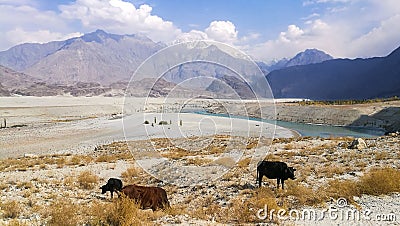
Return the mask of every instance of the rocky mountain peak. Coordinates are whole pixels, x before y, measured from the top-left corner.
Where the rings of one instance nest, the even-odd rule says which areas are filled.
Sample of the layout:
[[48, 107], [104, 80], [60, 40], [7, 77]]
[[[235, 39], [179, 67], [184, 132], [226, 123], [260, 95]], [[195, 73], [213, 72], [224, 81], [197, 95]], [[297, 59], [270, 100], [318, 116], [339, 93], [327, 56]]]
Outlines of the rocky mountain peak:
[[121, 39], [123, 37], [119, 35], [113, 35], [109, 34], [102, 30], [99, 29], [94, 32], [89, 33], [82, 36], [80, 38], [86, 42], [91, 42], [104, 43], [105, 40], [109, 38], [113, 39], [117, 41]]
[[286, 67], [311, 64], [320, 63], [324, 61], [333, 59], [333, 57], [326, 53], [322, 51], [315, 49], [307, 49], [304, 51], [299, 53], [294, 57], [287, 62], [285, 66]]

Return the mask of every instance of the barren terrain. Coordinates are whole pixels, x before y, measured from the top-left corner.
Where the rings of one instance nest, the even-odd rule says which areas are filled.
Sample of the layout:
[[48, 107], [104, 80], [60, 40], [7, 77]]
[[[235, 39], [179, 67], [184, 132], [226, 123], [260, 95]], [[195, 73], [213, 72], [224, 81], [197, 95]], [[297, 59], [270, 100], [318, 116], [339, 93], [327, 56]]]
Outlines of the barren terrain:
[[[117, 133], [125, 119], [121, 119], [123, 99], [113, 98], [93, 98], [63, 99], [1, 99], [0, 116], [7, 118], [9, 128], [0, 129], [0, 225], [160, 225], [190, 224], [199, 225], [227, 225], [268, 223], [286, 225], [400, 225], [400, 161], [400, 137], [398, 133], [365, 140], [367, 146], [357, 149], [350, 148], [353, 139], [348, 137], [326, 138], [298, 137], [289, 130], [279, 128], [273, 138], [263, 131], [269, 131], [269, 127], [258, 122], [234, 121], [224, 118], [187, 114], [180, 115], [183, 122], [181, 126], [175, 114], [157, 112], [159, 102], [152, 103], [153, 109], [143, 110], [140, 115], [130, 114], [131, 120], [127, 120], [133, 129], [128, 132], [131, 139], [125, 143], [123, 131]], [[125, 198], [110, 198], [109, 193], [102, 195], [99, 188], [111, 177], [121, 178], [125, 185], [133, 183], [148, 186], [160, 186], [166, 189], [171, 205], [171, 209], [154, 211], [138, 209], [138, 205]], [[256, 186], [256, 170], [253, 160], [256, 155], [261, 153], [264, 159], [283, 161], [296, 169], [296, 179], [286, 181], [284, 190], [276, 188], [276, 180], [263, 179], [263, 188]], [[317, 219], [302, 217], [305, 210], [317, 213]], [[360, 217], [343, 215], [335, 217], [329, 214], [333, 212], [339, 214], [357, 213]], [[270, 210], [285, 212], [280, 219], [277, 214], [265, 215]], [[154, 165], [154, 160], [161, 157], [170, 161]], [[210, 175], [209, 180], [200, 180], [203, 175]], [[161, 119], [166, 120], [166, 125], [157, 125]], [[191, 169], [197, 169], [189, 176], [185, 175]], [[180, 105], [175, 99], [170, 106]], [[208, 106], [205, 101], [198, 105]], [[150, 124], [143, 124], [146, 119]], [[299, 213], [297, 220], [295, 210]]]

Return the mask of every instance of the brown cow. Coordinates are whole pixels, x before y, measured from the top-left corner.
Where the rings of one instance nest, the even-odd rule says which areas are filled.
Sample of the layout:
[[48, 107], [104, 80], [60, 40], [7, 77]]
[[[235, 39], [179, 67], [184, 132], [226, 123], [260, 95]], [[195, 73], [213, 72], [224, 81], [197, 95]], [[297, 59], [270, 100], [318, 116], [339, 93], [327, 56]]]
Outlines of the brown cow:
[[167, 198], [167, 194], [165, 190], [163, 188], [157, 187], [149, 187], [134, 185], [127, 185], [122, 188], [122, 193], [126, 195], [128, 197], [140, 203], [141, 208], [144, 209], [150, 208], [154, 211], [159, 208], [163, 209], [170, 206], [169, 202]]

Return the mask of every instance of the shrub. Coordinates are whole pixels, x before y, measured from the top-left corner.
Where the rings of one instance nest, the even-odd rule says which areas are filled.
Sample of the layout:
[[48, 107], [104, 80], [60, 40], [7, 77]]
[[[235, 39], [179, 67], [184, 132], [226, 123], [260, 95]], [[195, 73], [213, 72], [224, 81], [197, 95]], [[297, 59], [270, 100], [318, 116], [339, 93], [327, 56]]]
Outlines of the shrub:
[[105, 202], [94, 200], [88, 207], [83, 210], [85, 215], [90, 217], [89, 218], [85, 220], [85, 225], [93, 225], [91, 226], [99, 225], [97, 226], [104, 225], [111, 225], [109, 221], [110, 221], [110, 215], [112, 215], [113, 210], [115, 203], [107, 202]]
[[78, 156], [74, 156], [70, 158], [68, 164], [69, 165], [79, 165], [81, 161], [81, 158]]
[[348, 200], [353, 200], [353, 196], [359, 196], [360, 194], [356, 181], [348, 180], [341, 180], [337, 179], [330, 181], [326, 187], [319, 190], [324, 190], [319, 192], [324, 192], [330, 197], [332, 197], [336, 199], [339, 198], [345, 198]]
[[134, 166], [129, 168], [126, 171], [121, 173], [121, 175], [122, 179], [128, 183], [130, 183], [134, 182], [134, 178], [136, 178], [139, 174], [139, 170], [135, 167]]
[[[264, 222], [267, 220], [261, 220], [257, 218], [256, 213], [255, 215], [256, 210], [263, 209], [266, 205], [270, 209], [274, 209], [278, 210], [285, 207], [279, 207], [277, 204], [275, 195], [269, 188], [265, 187], [261, 187], [254, 190], [250, 193], [251, 197], [243, 202], [241, 199], [233, 199], [231, 205], [228, 209], [226, 215], [229, 223], [245, 223], [254, 222], [252, 223], [259, 222]], [[267, 219], [270, 221], [277, 223], [274, 219]]]
[[122, 196], [124, 197], [122, 197], [116, 201], [112, 208], [112, 209], [108, 214], [105, 220], [106, 225], [118, 225], [122, 226], [139, 225], [143, 225], [145, 220], [146, 219], [142, 219], [141, 214], [139, 211], [139, 204], [137, 203], [132, 199]]
[[80, 187], [84, 189], [93, 189], [97, 184], [99, 179], [98, 176], [94, 175], [92, 172], [88, 171], [84, 171], [79, 174], [77, 181]]
[[117, 156], [113, 155], [101, 155], [97, 157], [95, 161], [98, 162], [110, 162], [108, 163], [116, 162], [117, 160]]
[[22, 208], [20, 204], [16, 201], [8, 201], [10, 202], [1, 203], [0, 205], [0, 209], [4, 210], [3, 211], [3, 217], [6, 218], [15, 218], [19, 216], [22, 210]]
[[210, 164], [214, 165], [218, 165], [222, 166], [226, 168], [232, 168], [235, 164], [236, 163], [234, 159], [230, 157], [221, 157], [217, 159], [212, 163]]
[[328, 186], [324, 189], [326, 193], [331, 197], [336, 198], [342, 197], [348, 200], [352, 200], [354, 196], [359, 196], [363, 194], [372, 195], [384, 195], [389, 194], [395, 192], [400, 192], [400, 171], [396, 169], [388, 168], [384, 168], [382, 169], [374, 169], [367, 173], [363, 176], [357, 181], [345, 180], [334, 180], [328, 183]]
[[168, 125], [168, 122], [166, 121], [161, 121], [160, 120], [159, 125]]
[[312, 189], [313, 188], [306, 187], [301, 184], [291, 180], [287, 180], [286, 182], [287, 188], [285, 195], [290, 195], [294, 196], [296, 201], [296, 205], [300, 206], [307, 205], [312, 206], [317, 205], [327, 200], [327, 198], [324, 192], [322, 191], [317, 192]]
[[49, 224], [50, 225], [59, 225], [63, 226], [64, 225], [79, 225], [80, 221], [79, 217], [81, 210], [79, 205], [73, 203], [65, 198], [60, 198], [62, 199], [57, 199], [53, 201], [48, 210], [47, 210], [50, 217]]
[[358, 186], [360, 193], [364, 194], [373, 195], [378, 195], [389, 194], [395, 192], [400, 192], [400, 170], [391, 168], [384, 168], [382, 169], [374, 169], [360, 178]]

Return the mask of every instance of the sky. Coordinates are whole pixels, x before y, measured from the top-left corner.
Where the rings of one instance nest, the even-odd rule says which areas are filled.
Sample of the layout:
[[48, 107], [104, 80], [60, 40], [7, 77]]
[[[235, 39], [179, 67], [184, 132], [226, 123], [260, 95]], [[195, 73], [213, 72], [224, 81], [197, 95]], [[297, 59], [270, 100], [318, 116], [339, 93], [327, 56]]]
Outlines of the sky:
[[6, 50], [13, 46], [23, 43], [42, 43], [76, 37], [100, 29], [116, 34], [144, 34], [154, 41], [168, 44], [199, 39], [207, 39], [222, 42], [236, 47], [256, 60], [268, 62], [286, 57], [289, 58], [306, 49], [315, 48], [323, 51], [337, 58], [350, 58], [384, 56], [400, 46], [400, 0], [240, 0], [50, 0], [0, 0], [0, 51]]

